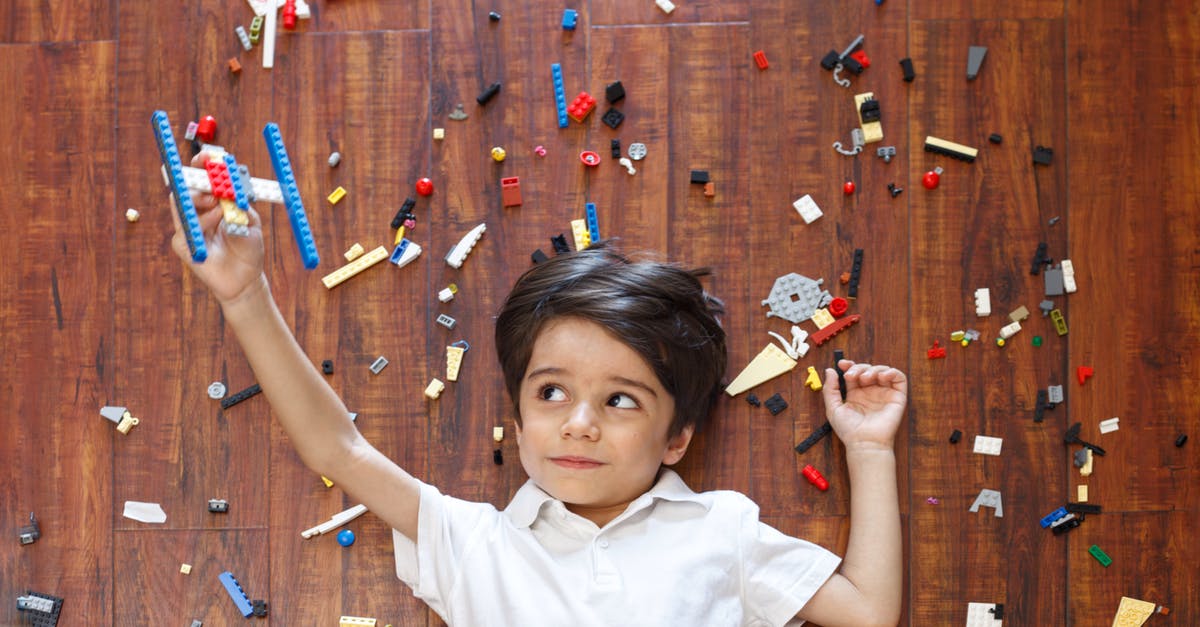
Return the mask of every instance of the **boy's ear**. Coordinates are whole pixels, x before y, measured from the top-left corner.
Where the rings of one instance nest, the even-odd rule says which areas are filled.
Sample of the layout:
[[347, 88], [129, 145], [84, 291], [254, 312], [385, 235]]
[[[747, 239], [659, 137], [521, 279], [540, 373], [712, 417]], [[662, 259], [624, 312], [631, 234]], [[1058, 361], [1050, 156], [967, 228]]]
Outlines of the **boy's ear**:
[[680, 433], [668, 439], [667, 444], [662, 463], [665, 465], [672, 465], [680, 461], [686, 452], [694, 433], [694, 425], [689, 425], [684, 427]]

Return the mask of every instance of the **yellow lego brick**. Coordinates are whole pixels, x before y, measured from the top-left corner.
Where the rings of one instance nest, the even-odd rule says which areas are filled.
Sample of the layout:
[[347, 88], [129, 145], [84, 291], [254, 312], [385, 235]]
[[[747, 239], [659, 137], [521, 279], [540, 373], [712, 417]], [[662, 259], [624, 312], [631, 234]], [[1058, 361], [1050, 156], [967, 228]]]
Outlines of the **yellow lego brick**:
[[1149, 617], [1157, 611], [1157, 606], [1152, 603], [1127, 597], [1122, 597], [1118, 610], [1112, 622], [1112, 627], [1138, 627], [1144, 624]]
[[377, 263], [389, 257], [389, 253], [385, 247], [381, 246], [369, 252], [348, 264], [341, 267], [322, 278], [323, 284], [330, 289]]
[[504, 435], [504, 430], [502, 426], [494, 426], [493, 429], [493, 438], [494, 442], [499, 443], [503, 441]]
[[729, 385], [724, 391], [732, 397], [769, 380], [784, 374], [795, 368], [798, 363], [775, 344], [769, 344], [755, 357]]
[[1077, 501], [1081, 503], [1088, 501], [1088, 486], [1084, 484], [1079, 484], [1081, 485], [1077, 485]]
[[190, 564], [183, 563], [180, 568], [180, 572], [186, 575], [191, 573], [192, 567]]
[[809, 387], [814, 391], [820, 391], [824, 387], [820, 375], [814, 366], [809, 366], [807, 369], [807, 377], [804, 384]]
[[440, 140], [444, 139], [445, 135], [445, 128], [433, 128], [433, 140]]
[[329, 479], [326, 477], [322, 475], [320, 478], [326, 487], [329, 488], [333, 487], [334, 483]]
[[827, 308], [821, 308], [816, 310], [810, 320], [820, 329], [832, 324], [835, 320], [834, 318]]
[[1093, 471], [1093, 453], [1091, 449], [1084, 449], [1086, 452], [1086, 461], [1080, 469], [1081, 476], [1090, 476]]
[[334, 191], [330, 193], [327, 199], [332, 205], [336, 205], [347, 193], [347, 192], [343, 187], [339, 186]]
[[591, 243], [590, 234], [585, 220], [581, 219], [571, 220], [571, 224], [576, 250], [583, 250], [589, 247]]
[[118, 424], [117, 429], [121, 434], [128, 434], [130, 430], [140, 422], [138, 418], [133, 417], [127, 410]]
[[434, 378], [424, 390], [424, 396], [432, 400], [436, 400], [440, 395], [442, 391], [444, 391], [445, 387], [444, 383], [439, 380]]
[[864, 141], [866, 144], [882, 141], [883, 137], [883, 133], [881, 123], [877, 121], [864, 123], [861, 116], [861, 108], [863, 103], [874, 98], [873, 92], [866, 92], [855, 96], [855, 108], [864, 137]]
[[368, 618], [348, 616], [341, 616], [339, 620], [339, 627], [375, 627], [377, 624], [377, 619], [373, 618]]
[[457, 381], [465, 348], [457, 346], [446, 346], [447, 367], [446, 376], [449, 381]]
[[356, 242], [351, 248], [346, 251], [343, 255], [347, 261], [352, 261], [363, 255], [365, 251], [361, 244]]
[[1060, 310], [1059, 309], [1055, 309], [1050, 312], [1050, 316], [1056, 331], [1059, 336], [1063, 336], [1068, 334], [1068, 328], [1064, 318]]

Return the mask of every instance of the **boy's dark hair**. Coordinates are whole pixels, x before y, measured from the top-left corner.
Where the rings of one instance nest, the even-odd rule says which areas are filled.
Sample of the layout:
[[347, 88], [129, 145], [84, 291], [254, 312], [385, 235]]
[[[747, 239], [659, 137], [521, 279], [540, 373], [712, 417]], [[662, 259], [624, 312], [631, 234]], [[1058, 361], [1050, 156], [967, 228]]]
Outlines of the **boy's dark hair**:
[[518, 279], [497, 317], [495, 335], [496, 349], [508, 391], [520, 422], [520, 386], [530, 359], [535, 341], [546, 322], [563, 317], [577, 317], [600, 325], [642, 357], [656, 374], [660, 383], [675, 399], [675, 412], [668, 434], [675, 437], [689, 424], [699, 431], [703, 428], [720, 393], [727, 360], [725, 333], [717, 317], [724, 312], [722, 302], [705, 292], [698, 278], [711, 274], [708, 268], [687, 270], [675, 264], [646, 260], [632, 260], [616, 251], [609, 241], [595, 243], [583, 251], [564, 253], [534, 266]]

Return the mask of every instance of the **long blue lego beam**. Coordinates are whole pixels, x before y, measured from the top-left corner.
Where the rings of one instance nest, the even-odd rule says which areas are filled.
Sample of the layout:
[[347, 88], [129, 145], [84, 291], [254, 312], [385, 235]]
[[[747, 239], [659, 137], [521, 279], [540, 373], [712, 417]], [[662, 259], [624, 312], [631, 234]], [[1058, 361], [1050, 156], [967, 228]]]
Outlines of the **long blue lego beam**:
[[167, 114], [159, 109], [153, 113], [151, 120], [162, 162], [165, 168], [170, 188], [193, 261], [202, 263], [207, 257], [207, 251], [202, 230], [200, 226], [197, 211], [192, 201], [182, 170], [183, 166], [178, 148], [173, 136]]
[[240, 613], [245, 617], [250, 617], [253, 612], [252, 604], [242, 588], [231, 572], [226, 571], [219, 574], [219, 579], [235, 604]]
[[589, 236], [592, 243], [599, 242], [601, 238], [599, 230], [597, 213], [595, 204], [590, 202], [585, 204], [585, 214], [586, 222], [589, 232]]
[[554, 62], [551, 66], [556, 109], [557, 120], [559, 128], [566, 128], [568, 125], [568, 119], [562, 70], [561, 65]]
[[306, 269], [316, 268], [320, 259], [314, 242], [310, 225], [302, 203], [290, 161], [277, 124], [269, 122], [264, 128], [263, 133], [277, 179], [280, 186], [298, 248]]

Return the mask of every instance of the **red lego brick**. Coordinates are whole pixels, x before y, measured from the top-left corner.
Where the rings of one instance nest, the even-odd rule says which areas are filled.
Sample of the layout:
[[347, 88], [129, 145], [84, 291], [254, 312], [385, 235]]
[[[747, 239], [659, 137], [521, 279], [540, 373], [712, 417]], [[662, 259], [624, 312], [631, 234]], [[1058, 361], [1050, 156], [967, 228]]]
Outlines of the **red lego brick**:
[[212, 187], [212, 195], [218, 199], [223, 199], [236, 200], [235, 195], [226, 165], [222, 160], [210, 160], [205, 163], [205, 167]]
[[577, 122], [582, 123], [595, 108], [596, 104], [596, 100], [585, 91], [579, 94], [567, 107], [567, 113], [569, 117]]
[[752, 55], [757, 66], [760, 70], [764, 70], [768, 68], [769, 64], [764, 52], [765, 51], [759, 50]]
[[504, 208], [522, 205], [522, 201], [519, 177], [506, 177], [501, 179], [502, 197], [502, 205]]

